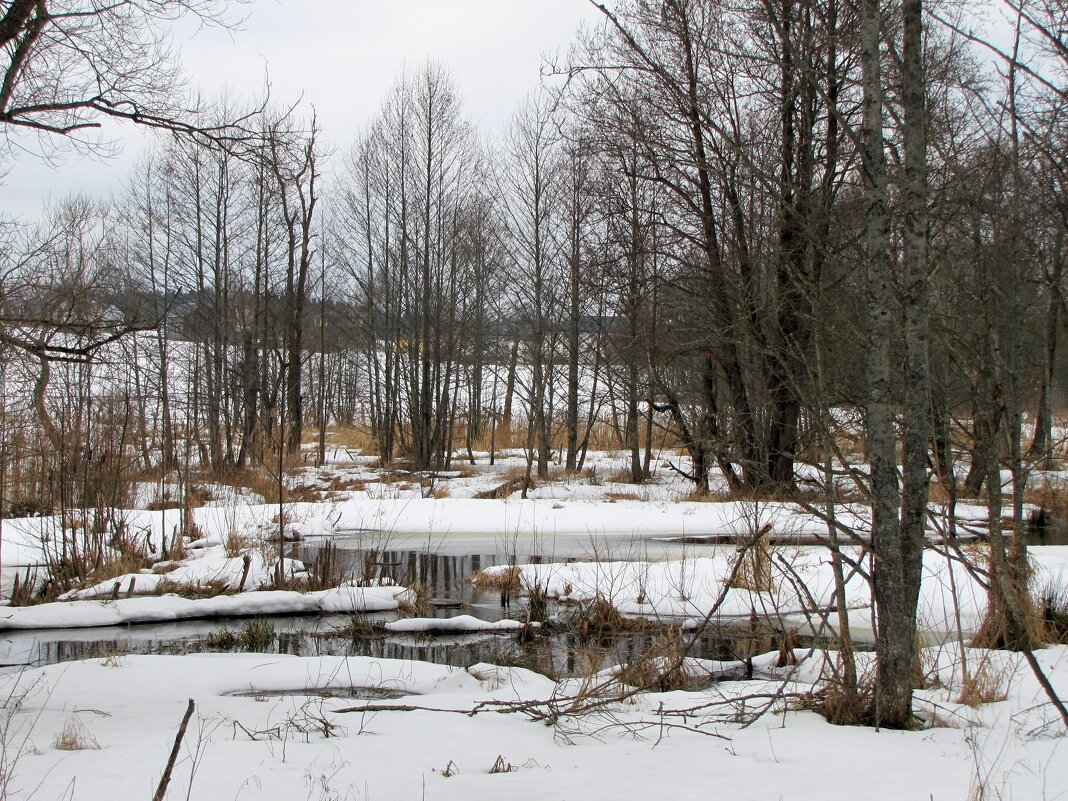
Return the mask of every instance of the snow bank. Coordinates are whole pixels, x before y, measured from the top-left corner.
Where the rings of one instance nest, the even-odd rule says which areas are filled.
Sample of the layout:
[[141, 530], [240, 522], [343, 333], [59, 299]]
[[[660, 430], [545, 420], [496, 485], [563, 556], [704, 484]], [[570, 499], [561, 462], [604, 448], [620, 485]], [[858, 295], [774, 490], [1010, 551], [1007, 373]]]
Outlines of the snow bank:
[[[833, 608], [834, 576], [826, 548], [793, 546], [772, 549], [771, 590], [764, 592], [742, 588], [724, 588], [733, 571], [733, 554], [659, 562], [624, 561], [529, 564], [518, 568], [523, 589], [536, 588], [552, 598], [575, 602], [586, 602], [603, 597], [625, 615], [681, 622], [701, 620], [715, 607], [716, 620], [744, 620], [755, 614], [761, 618], [771, 618], [806, 632], [825, 623], [813, 610]], [[935, 642], [957, 631], [957, 613], [966, 636], [977, 629], [986, 611], [987, 593], [959, 561], [949, 560], [934, 551], [925, 551], [919, 610], [920, 629]], [[852, 573], [845, 584], [852, 635], [858, 639], [873, 639], [871, 586], [859, 573]], [[1068, 548], [1049, 546], [1030, 549], [1035, 568], [1034, 585], [1068, 587]], [[484, 572], [493, 576], [512, 569], [505, 565], [486, 568]], [[830, 614], [825, 624], [832, 630], [838, 621]]]
[[397, 633], [459, 633], [482, 632], [508, 632], [520, 629], [526, 624], [516, 620], [505, 619], [494, 621], [486, 621], [466, 614], [448, 618], [409, 618], [385, 623], [386, 630]]
[[124, 625], [133, 623], [162, 622], [190, 619], [277, 615], [390, 611], [398, 608], [408, 592], [406, 588], [397, 586], [373, 587], [354, 587], [348, 586], [318, 592], [262, 591], [195, 599], [184, 598], [176, 595], [134, 597], [111, 601], [86, 600], [50, 603], [27, 607], [6, 607], [0, 610], [0, 630], [74, 628]]

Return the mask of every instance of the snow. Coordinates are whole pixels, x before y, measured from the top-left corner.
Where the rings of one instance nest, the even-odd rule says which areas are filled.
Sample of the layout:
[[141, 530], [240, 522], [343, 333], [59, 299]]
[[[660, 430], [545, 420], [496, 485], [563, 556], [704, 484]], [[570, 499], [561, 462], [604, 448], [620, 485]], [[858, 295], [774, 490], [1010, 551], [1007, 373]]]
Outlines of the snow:
[[492, 621], [485, 621], [470, 615], [460, 615], [448, 618], [409, 618], [385, 623], [385, 630], [396, 633], [457, 633], [480, 632], [504, 632], [517, 631], [526, 625], [520, 621], [507, 619]]
[[[834, 579], [829, 551], [815, 545], [772, 550], [770, 592], [724, 586], [733, 573], [736, 554], [724, 549], [714, 556], [654, 562], [630, 561], [602, 561], [530, 564], [517, 567], [524, 590], [535, 588], [550, 597], [579, 603], [604, 598], [623, 614], [668, 622], [700, 623], [714, 608], [716, 620], [747, 620], [752, 614], [809, 632], [826, 633], [837, 629], [836, 615], [821, 616], [812, 610], [833, 608]], [[967, 636], [978, 628], [986, 611], [987, 593], [962, 562], [930, 550], [925, 551], [918, 613], [921, 635], [936, 643], [947, 638], [959, 631]], [[872, 641], [873, 635], [871, 590], [867, 580], [847, 569], [846, 591], [851, 633], [857, 639]], [[1035, 586], [1068, 587], [1068, 549], [1060, 545], [1031, 548]], [[498, 575], [512, 568], [504, 565], [485, 568], [486, 575]], [[855, 549], [844, 549], [848, 557], [857, 558]]]
[[[480, 663], [461, 670], [422, 662], [359, 657], [250, 654], [116, 656], [0, 673], [7, 703], [0, 707], [0, 741], [12, 778], [6, 797], [105, 799], [152, 795], [189, 697], [197, 704], [168, 798], [239, 799], [526, 798], [817, 799], [966, 799], [982, 784], [989, 798], [1056, 798], [1068, 785], [1068, 763], [1060, 755], [1065, 732], [1029, 669], [1016, 654], [959, 649], [956, 637], [975, 630], [985, 613], [986, 594], [963, 564], [927, 550], [920, 602], [926, 681], [915, 708], [933, 727], [907, 733], [832, 726], [805, 707], [805, 698], [827, 681], [838, 655], [808, 648], [793, 648], [794, 665], [784, 665], [777, 650], [744, 661], [685, 658], [677, 666], [687, 688], [630, 695], [626, 665], [560, 681], [524, 669]], [[607, 597], [623, 614], [679, 624], [692, 632], [714, 607], [716, 618], [745, 623], [753, 613], [803, 631], [831, 631], [837, 620], [811, 611], [831, 604], [833, 581], [828, 549], [803, 542], [826, 535], [826, 522], [795, 504], [679, 501], [686, 484], [666, 472], [642, 487], [569, 478], [541, 483], [527, 499], [482, 500], [470, 497], [501, 484], [496, 472], [458, 473], [439, 483], [447, 497], [427, 497], [418, 485], [393, 482], [352, 454], [334, 452], [333, 478], [308, 469], [286, 481], [329, 484], [356, 476], [367, 484], [322, 502], [285, 504], [282, 527], [286, 538], [362, 541], [370, 549], [387, 550], [402, 542], [455, 552], [492, 541], [495, 555], [536, 554], [549, 561], [518, 566], [523, 585], [576, 605]], [[192, 512], [198, 535], [185, 559], [97, 582], [48, 605], [0, 608], [0, 629], [12, 632], [4, 658], [29, 658], [28, 638], [105, 639], [95, 627], [265, 615], [322, 615], [395, 610], [411, 596], [401, 586], [341, 586], [319, 592], [273, 591], [280, 509], [250, 493], [218, 485], [209, 504]], [[764, 591], [724, 586], [737, 558], [733, 546], [684, 543], [678, 539], [745, 535], [767, 524], [775, 531], [771, 583]], [[58, 517], [4, 520], [0, 553], [5, 569], [40, 564], [59, 539]], [[391, 636], [455, 635], [446, 642], [516, 633], [520, 621], [487, 622], [465, 614], [449, 618], [405, 618], [383, 624]], [[159, 560], [164, 538], [174, 544], [180, 511], [122, 510], [125, 530]], [[1007, 699], [973, 708], [959, 704], [964, 657], [973, 671], [984, 664], [1006, 689]], [[1068, 546], [1031, 547], [1036, 586], [1068, 587]], [[846, 587], [851, 631], [859, 640], [872, 638], [871, 592], [861, 575], [851, 575]], [[1058, 692], [1068, 696], [1068, 647], [1054, 646], [1036, 653]], [[58, 750], [56, 736], [72, 725], [100, 749]], [[870, 518], [864, 507], [842, 505], [841, 522], [864, 531]], [[958, 518], [980, 529], [987, 518], [984, 508], [960, 505]], [[303, 563], [286, 558], [283, 570], [294, 581], [308, 577]], [[619, 454], [593, 456], [598, 472], [606, 475]], [[532, 721], [530, 709], [560, 713], [550, 725]], [[163, 594], [172, 588], [196, 596], [209, 587], [225, 593], [206, 598]], [[872, 655], [857, 653], [861, 675], [872, 674]], [[521, 459], [513, 453], [498, 467], [512, 469]], [[747, 716], [763, 705], [769, 713], [752, 722]], [[528, 711], [498, 712], [506, 701]], [[498, 756], [510, 771], [492, 774]], [[599, 709], [579, 714], [590, 698]], [[673, 666], [664, 656], [651, 664]]]
[[366, 587], [346, 586], [318, 592], [261, 591], [201, 598], [185, 598], [175, 594], [136, 597], [107, 601], [85, 600], [49, 603], [25, 607], [6, 607], [0, 610], [0, 629], [22, 629], [81, 628], [194, 619], [276, 615], [363, 612], [396, 610], [407, 597], [407, 589], [398, 586]]
[[[953, 675], [959, 676], [959, 654], [950, 647], [924, 653], [948, 686], [921, 691], [921, 704], [943, 716], [942, 726], [909, 733], [830, 725], [815, 714], [781, 703], [747, 727], [724, 721], [723, 711], [738, 709], [741, 696], [784, 689], [788, 694], [810, 689], [827, 656], [817, 651], [785, 678], [721, 682], [707, 690], [648, 693], [608, 705], [595, 714], [562, 717], [551, 727], [492, 710], [496, 702], [555, 701], [562, 711], [569, 705], [568, 687], [526, 670], [479, 664], [463, 670], [416, 662], [363, 658], [244, 655], [150, 656], [90, 660], [27, 671], [17, 677], [22, 703], [8, 727], [15, 769], [11, 791], [43, 798], [100, 799], [152, 795], [189, 698], [197, 708], [172, 779], [169, 797], [214, 799], [353, 799], [594, 798], [751, 799], [786, 798], [796, 801], [843, 801], [857, 799], [966, 799], [980, 781], [1001, 798], [1055, 798], [1068, 784], [1068, 762], [1061, 757], [1063, 738], [1034, 679], [1015, 655], [994, 655], [1008, 687], [1008, 699], [975, 710], [954, 703]], [[1039, 651], [1039, 658], [1061, 693], [1068, 693], [1068, 647]], [[61, 751], [54, 747], [56, 735], [73, 721], [100, 749]], [[490, 773], [499, 755], [512, 772]], [[413, 711], [359, 711], [381, 705]], [[683, 709], [697, 709], [684, 718], [669, 715]], [[326, 737], [320, 719], [333, 724]], [[353, 697], [322, 697], [344, 691]]]

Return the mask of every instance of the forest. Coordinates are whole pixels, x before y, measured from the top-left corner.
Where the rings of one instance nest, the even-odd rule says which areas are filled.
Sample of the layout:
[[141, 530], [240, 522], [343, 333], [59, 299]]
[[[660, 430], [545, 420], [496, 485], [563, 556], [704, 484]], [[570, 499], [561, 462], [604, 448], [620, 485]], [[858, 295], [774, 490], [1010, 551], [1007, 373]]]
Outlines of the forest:
[[[501, 630], [562, 627], [570, 600], [603, 632], [632, 632], [636, 618], [664, 628], [646, 650], [621, 661], [610, 688], [587, 686], [610, 661], [562, 673], [552, 700], [538, 700], [534, 681], [506, 711], [559, 727], [561, 718], [586, 719], [639, 694], [691, 689], [693, 664], [711, 662], [683, 632], [741, 622], [749, 639], [726, 658], [751, 681], [766, 650], [782, 672], [806, 647], [824, 655], [819, 677], [763, 675], [781, 687], [763, 712], [814, 710], [833, 724], [921, 731], [945, 711], [926, 712], [925, 649], [941, 644], [963, 689], [1015, 684], [1023, 674], [1048, 732], [1068, 726], [1066, 663], [1057, 644], [1068, 642], [1068, 574], [1057, 537], [1068, 513], [1065, 268], [1068, 257], [1068, 5], [1062, 0], [587, 0], [598, 12], [565, 49], [545, 57], [531, 91], [502, 131], [475, 124], [448, 64], [426, 58], [403, 69], [360, 131], [324, 131], [313, 108], [293, 97], [193, 97], [171, 46], [176, 19], [226, 26], [231, 5], [203, 0], [15, 0], [0, 3], [0, 123], [8, 159], [34, 137], [43, 159], [66, 153], [108, 155], [102, 120], [155, 130], [156, 138], [106, 198], [62, 194], [37, 217], [0, 220], [0, 536], [10, 630], [49, 628], [33, 609], [141, 601], [140, 594], [185, 597], [364, 591], [325, 613], [407, 609], [397, 589], [434, 594], [426, 536], [488, 532], [496, 562], [473, 569], [475, 586], [500, 595]], [[698, 538], [698, 552], [615, 560], [562, 550], [541, 564], [549, 525], [559, 533]], [[1011, 798], [1014, 779], [995, 787], [976, 770], [940, 797]], [[384, 578], [401, 536], [423, 534], [420, 570]], [[684, 592], [656, 574], [690, 561], [704, 591]], [[932, 625], [930, 586], [947, 586], [954, 612]], [[23, 754], [6, 734], [20, 710], [10, 697], [0, 735], [12, 763]], [[677, 718], [711, 713], [717, 726], [753, 722], [683, 703]], [[182, 579], [198, 548], [221, 572]], [[986, 660], [1018, 660], [1014, 679], [991, 679]], [[378, 539], [297, 551], [293, 543], [371, 536]], [[7, 795], [16, 772], [0, 759], [0, 799]], [[611, 580], [573, 564], [623, 565]], [[608, 505], [632, 504], [629, 523]]]

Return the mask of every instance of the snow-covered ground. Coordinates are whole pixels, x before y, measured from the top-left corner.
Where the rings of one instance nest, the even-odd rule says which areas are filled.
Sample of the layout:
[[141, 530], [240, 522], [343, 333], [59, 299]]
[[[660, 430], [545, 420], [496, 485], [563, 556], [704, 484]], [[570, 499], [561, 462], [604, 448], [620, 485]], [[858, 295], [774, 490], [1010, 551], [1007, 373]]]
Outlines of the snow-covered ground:
[[[169, 798], [224, 799], [578, 799], [613, 798], [853, 800], [858, 798], [955, 800], [973, 798], [1057, 799], [1068, 786], [1064, 739], [1035, 680], [1017, 657], [994, 652], [988, 659], [1008, 692], [1006, 700], [974, 709], [953, 702], [959, 693], [959, 654], [950, 647], [924, 653], [941, 685], [921, 692], [918, 705], [937, 725], [911, 733], [833, 726], [811, 711], [789, 711], [800, 704], [793, 696], [812, 689], [826, 664], [816, 651], [794, 668], [770, 670], [756, 681], [724, 681], [705, 691], [650, 692], [621, 701], [607, 700], [595, 713], [562, 717], [551, 725], [529, 719], [549, 709], [565, 710], [580, 684], [559, 684], [523, 669], [476, 665], [464, 670], [423, 663], [362, 658], [206, 655], [95, 659], [29, 671], [5, 680], [22, 702], [5, 727], [5, 764], [14, 767], [7, 797], [101, 799], [152, 797], [189, 698], [197, 705], [171, 780]], [[1039, 658], [1061, 694], [1068, 694], [1068, 647], [1040, 651]], [[772, 709], [749, 726], [727, 722], [734, 715], [771, 705]], [[524, 715], [515, 705], [555, 699], [555, 706], [532, 705]], [[972, 665], [983, 656], [971, 650]]]
[[[411, 660], [264, 654], [118, 655], [0, 673], [6, 703], [0, 709], [0, 798], [82, 798], [152, 797], [189, 698], [197, 708], [180, 751], [168, 798], [225, 799], [675, 798], [788, 799], [1055, 799], [1068, 793], [1068, 764], [1059, 752], [1066, 734], [1028, 667], [1014, 654], [968, 650], [969, 671], [984, 671], [1008, 696], [977, 708], [961, 705], [962, 659], [957, 640], [979, 626], [987, 597], [966, 566], [931, 550], [925, 556], [920, 618], [927, 680], [916, 701], [925, 728], [907, 733], [832, 726], [811, 710], [805, 696], [821, 689], [836, 656], [818, 650], [795, 648], [798, 665], [780, 665], [779, 651], [752, 659], [754, 678], [739, 681], [745, 663], [689, 659], [680, 667], [695, 682], [667, 692], [626, 693], [627, 670], [599, 669], [586, 678], [556, 681], [525, 669], [479, 664], [458, 668]], [[394, 610], [412, 597], [403, 585], [359, 586], [353, 575], [317, 592], [278, 591], [272, 585], [281, 533], [288, 580], [306, 580], [307, 568], [289, 554], [293, 541], [334, 542], [379, 553], [402, 548], [515, 557], [523, 586], [580, 606], [601, 597], [625, 614], [693, 627], [707, 615], [745, 622], [753, 614], [802, 631], [821, 630], [833, 583], [828, 550], [809, 541], [827, 536], [827, 521], [799, 504], [688, 500], [689, 486], [669, 468], [638, 488], [611, 479], [625, 461], [619, 453], [590, 454], [591, 474], [541, 481], [525, 500], [514, 490], [488, 499], [523, 459], [506, 453], [499, 464], [435, 477], [389, 474], [357, 454], [338, 449], [327, 468], [295, 471], [285, 482], [321, 491], [323, 500], [276, 505], [245, 489], [210, 485], [211, 500], [194, 511], [182, 558], [164, 562], [164, 541], [173, 546], [182, 524], [179, 510], [146, 510], [164, 487], [146, 484], [135, 507], [116, 515], [155, 566], [94, 582], [49, 605], [0, 608], [0, 629], [19, 629], [20, 642], [37, 630], [138, 623], [211, 617]], [[84, 536], [86, 526], [64, 533], [58, 517], [3, 520], [0, 556], [7, 571], [43, 563], [65, 536]], [[507, 637], [529, 629], [515, 620], [488, 621], [458, 611], [452, 618], [409, 618], [385, 622], [384, 630], [399, 636], [454, 634]], [[724, 586], [737, 567], [736, 547], [715, 538], [748, 536], [767, 527], [775, 538], [764, 584], [756, 579]], [[1068, 546], [1032, 547], [1036, 586], [1068, 587]], [[871, 595], [864, 578], [851, 573], [847, 586], [851, 631], [871, 638]], [[1068, 696], [1068, 646], [1053, 646], [1037, 653], [1056, 690]], [[868, 512], [860, 505], [839, 505], [837, 521], [864, 533]], [[957, 519], [966, 531], [984, 528], [985, 509], [961, 504]], [[871, 656], [860, 653], [861, 672], [871, 672]], [[980, 546], [969, 553], [981, 565]]]

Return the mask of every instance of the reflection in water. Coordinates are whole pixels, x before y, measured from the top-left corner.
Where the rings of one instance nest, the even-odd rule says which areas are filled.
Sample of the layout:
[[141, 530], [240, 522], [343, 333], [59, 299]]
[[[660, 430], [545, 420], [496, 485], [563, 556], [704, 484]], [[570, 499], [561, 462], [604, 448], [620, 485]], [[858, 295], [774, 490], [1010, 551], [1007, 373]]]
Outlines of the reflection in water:
[[[366, 624], [391, 619], [396, 615], [379, 613], [359, 616], [291, 617], [271, 618], [275, 636], [266, 652], [304, 656], [340, 655], [423, 661], [461, 667], [483, 662], [523, 666], [549, 675], [571, 677], [634, 660], [650, 648], [664, 632], [660, 629], [609, 632], [584, 639], [574, 630], [549, 631], [526, 641], [511, 634], [478, 634], [426, 637], [391, 635]], [[237, 632], [247, 621], [223, 620], [153, 624], [103, 629], [13, 633], [0, 641], [0, 664], [45, 664], [123, 654], [183, 654], [210, 650], [208, 638], [225, 630]], [[522, 603], [503, 610], [497, 591], [479, 591], [466, 579], [477, 570], [510, 561], [498, 554], [439, 555], [416, 550], [370, 551], [339, 550], [337, 555], [351, 578], [384, 576], [405, 585], [421, 583], [427, 587], [432, 606], [428, 614], [445, 617], [464, 613], [492, 621], [507, 616], [525, 620], [526, 611]], [[710, 659], [735, 660], [779, 647], [779, 638], [766, 631], [760, 633], [717, 627], [702, 632], [688, 655]], [[315, 560], [315, 548], [305, 547], [298, 556], [309, 563]], [[550, 605], [550, 614], [561, 609]]]

